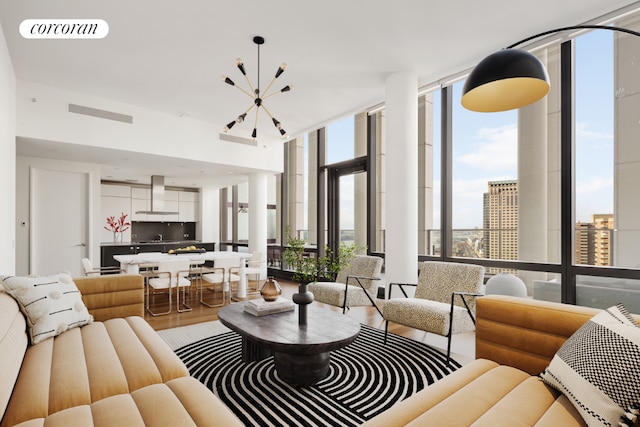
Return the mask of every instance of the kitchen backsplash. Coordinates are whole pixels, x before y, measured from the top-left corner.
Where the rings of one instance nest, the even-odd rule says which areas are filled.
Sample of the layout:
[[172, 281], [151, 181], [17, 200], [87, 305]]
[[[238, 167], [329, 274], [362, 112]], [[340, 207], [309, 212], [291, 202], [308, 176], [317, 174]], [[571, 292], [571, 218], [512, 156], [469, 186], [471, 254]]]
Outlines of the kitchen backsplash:
[[196, 222], [164, 222], [132, 221], [131, 230], [131, 241], [135, 242], [156, 241], [160, 240], [165, 241], [172, 241], [195, 240], [196, 226]]

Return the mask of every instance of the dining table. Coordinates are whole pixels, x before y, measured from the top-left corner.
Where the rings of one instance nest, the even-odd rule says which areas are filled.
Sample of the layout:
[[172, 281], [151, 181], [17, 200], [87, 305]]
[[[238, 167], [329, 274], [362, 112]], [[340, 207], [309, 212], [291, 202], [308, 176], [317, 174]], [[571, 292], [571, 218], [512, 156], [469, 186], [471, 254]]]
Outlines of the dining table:
[[239, 280], [235, 296], [239, 299], [244, 299], [247, 295], [247, 281], [245, 269], [246, 265], [246, 259], [250, 258], [253, 254], [246, 252], [220, 251], [207, 251], [205, 252], [195, 251], [193, 252], [183, 252], [176, 254], [172, 254], [160, 252], [147, 252], [135, 254], [126, 254], [114, 255], [113, 258], [120, 263], [121, 270], [125, 271], [128, 274], [140, 274], [140, 267], [149, 268], [157, 267], [161, 261], [176, 259], [177, 257], [186, 258], [194, 264], [204, 264], [205, 261], [213, 261], [215, 267], [215, 261], [222, 259], [237, 259], [239, 268], [238, 272]]

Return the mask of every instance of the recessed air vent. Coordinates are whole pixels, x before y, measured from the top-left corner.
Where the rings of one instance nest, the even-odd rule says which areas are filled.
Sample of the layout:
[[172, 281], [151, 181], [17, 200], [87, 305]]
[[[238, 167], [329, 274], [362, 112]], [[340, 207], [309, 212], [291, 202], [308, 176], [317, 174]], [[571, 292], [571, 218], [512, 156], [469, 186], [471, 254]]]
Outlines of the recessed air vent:
[[129, 115], [122, 114], [89, 107], [73, 104], [69, 103], [68, 106], [68, 111], [72, 113], [80, 114], [109, 120], [117, 121], [125, 123], [132, 124], [133, 122], [133, 117]]
[[220, 133], [219, 136], [220, 140], [248, 145], [252, 146], [257, 147], [258, 142], [257, 141], [252, 139], [239, 137], [222, 133]]

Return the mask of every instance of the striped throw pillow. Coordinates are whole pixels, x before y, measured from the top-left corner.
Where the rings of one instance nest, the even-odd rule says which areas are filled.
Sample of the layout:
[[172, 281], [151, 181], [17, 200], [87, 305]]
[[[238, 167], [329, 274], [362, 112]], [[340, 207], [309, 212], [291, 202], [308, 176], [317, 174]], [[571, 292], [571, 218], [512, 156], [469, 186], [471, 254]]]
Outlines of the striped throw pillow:
[[640, 329], [622, 303], [597, 313], [569, 338], [557, 352], [544, 372], [539, 377], [547, 384], [566, 395], [582, 416], [589, 426], [605, 426], [634, 425], [637, 421], [637, 412], [640, 399]]

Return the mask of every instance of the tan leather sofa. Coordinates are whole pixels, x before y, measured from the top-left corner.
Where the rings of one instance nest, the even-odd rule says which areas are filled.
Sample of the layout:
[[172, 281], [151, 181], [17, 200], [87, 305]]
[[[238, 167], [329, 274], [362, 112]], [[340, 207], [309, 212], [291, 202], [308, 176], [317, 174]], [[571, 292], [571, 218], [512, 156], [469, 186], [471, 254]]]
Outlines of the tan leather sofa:
[[186, 367], [143, 318], [143, 278], [138, 275], [106, 275], [74, 279], [95, 322], [80, 328], [75, 328], [32, 346], [28, 344], [25, 319], [13, 298], [0, 290], [0, 426], [98, 426], [243, 426], [232, 413], [214, 394], [198, 381], [190, 377]]
[[600, 310], [590, 308], [504, 296], [486, 296], [477, 299], [476, 360], [391, 408], [363, 425], [367, 427], [380, 426], [484, 426], [489, 427], [510, 426], [536, 426], [540, 427], [573, 426], [585, 426], [584, 421], [566, 397], [547, 386], [537, 377], [548, 365], [556, 352], [568, 337]]

